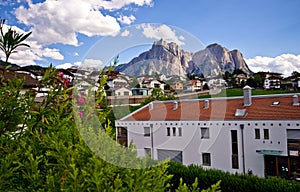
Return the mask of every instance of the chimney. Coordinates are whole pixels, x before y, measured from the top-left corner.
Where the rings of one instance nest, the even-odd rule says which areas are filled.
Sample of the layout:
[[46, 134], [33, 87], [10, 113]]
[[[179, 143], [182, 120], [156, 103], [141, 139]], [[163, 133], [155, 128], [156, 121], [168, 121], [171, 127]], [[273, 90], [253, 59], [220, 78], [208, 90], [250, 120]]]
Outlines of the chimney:
[[244, 99], [244, 106], [251, 106], [252, 102], [252, 88], [250, 86], [246, 85], [243, 89]]
[[153, 110], [154, 105], [152, 101], [150, 104], [149, 102], [149, 111]]
[[293, 98], [293, 106], [299, 106], [299, 102], [298, 95], [294, 95]]
[[178, 103], [179, 102], [175, 101], [173, 103], [173, 110], [176, 110], [178, 107]]
[[209, 108], [209, 100], [204, 100], [204, 108], [207, 109]]

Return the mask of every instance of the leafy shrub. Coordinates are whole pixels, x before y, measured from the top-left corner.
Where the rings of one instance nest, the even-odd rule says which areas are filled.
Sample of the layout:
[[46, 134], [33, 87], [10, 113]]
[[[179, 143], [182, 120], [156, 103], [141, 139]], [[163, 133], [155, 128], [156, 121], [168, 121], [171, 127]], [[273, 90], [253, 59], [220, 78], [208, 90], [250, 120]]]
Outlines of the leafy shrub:
[[263, 192], [268, 191], [277, 192], [285, 192], [300, 191], [300, 184], [295, 182], [279, 178], [270, 178], [266, 179], [251, 175], [236, 174], [232, 174], [218, 170], [212, 169], [206, 170], [199, 166], [193, 165], [185, 166], [180, 163], [174, 162], [169, 162], [168, 173], [173, 176], [170, 182], [171, 190], [174, 191], [177, 189], [180, 183], [180, 179], [181, 177], [183, 182], [189, 187], [193, 186], [193, 184], [196, 178], [198, 179], [198, 186], [200, 189], [204, 189], [208, 188], [215, 183], [221, 180], [221, 188], [223, 192], [240, 192], [251, 192], [255, 191], [257, 192], [261, 191]]
[[[75, 121], [76, 118], [80, 118], [78, 114], [73, 114], [73, 106], [71, 92], [73, 88], [66, 88], [63, 82], [60, 82], [56, 70], [50, 68], [45, 72], [45, 76], [38, 87], [49, 87], [50, 91], [46, 99], [39, 105], [33, 102], [34, 96], [27, 93], [21, 96], [20, 92], [22, 85], [22, 80], [16, 80], [0, 88], [1, 99], [0, 103], [1, 115], [1, 127], [0, 144], [0, 191], [165, 191], [170, 177], [166, 172], [167, 164], [162, 164], [156, 167], [152, 167], [143, 169], [135, 169], [123, 168], [112, 164], [100, 158], [90, 149], [82, 138]], [[98, 139], [99, 135], [89, 132], [91, 141]], [[7, 92], [12, 93], [8, 96], [4, 97]], [[20, 124], [24, 125], [23, 128], [17, 125]], [[115, 151], [110, 151], [112, 155]], [[88, 128], [84, 131], [88, 132]]]

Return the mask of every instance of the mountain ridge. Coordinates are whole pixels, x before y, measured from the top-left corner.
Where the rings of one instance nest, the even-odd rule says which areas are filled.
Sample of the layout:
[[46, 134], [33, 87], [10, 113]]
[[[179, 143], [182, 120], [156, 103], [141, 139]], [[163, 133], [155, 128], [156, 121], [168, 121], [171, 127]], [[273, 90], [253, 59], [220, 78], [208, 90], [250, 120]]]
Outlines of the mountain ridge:
[[246, 63], [241, 52], [236, 49], [230, 51], [226, 48], [219, 44], [215, 43], [208, 45], [205, 49], [194, 52], [187, 51], [179, 48], [177, 44], [173, 42], [167, 42], [162, 39], [154, 42], [149, 50], [139, 54], [139, 55], [127, 63], [117, 65], [115, 71], [122, 72], [128, 75], [136, 76], [156, 74], [163, 74], [171, 76], [173, 75], [185, 77], [189, 74], [201, 75], [202, 74], [207, 77], [211, 77], [220, 75], [228, 71], [231, 73], [236, 69], [240, 69], [249, 75], [253, 73]]

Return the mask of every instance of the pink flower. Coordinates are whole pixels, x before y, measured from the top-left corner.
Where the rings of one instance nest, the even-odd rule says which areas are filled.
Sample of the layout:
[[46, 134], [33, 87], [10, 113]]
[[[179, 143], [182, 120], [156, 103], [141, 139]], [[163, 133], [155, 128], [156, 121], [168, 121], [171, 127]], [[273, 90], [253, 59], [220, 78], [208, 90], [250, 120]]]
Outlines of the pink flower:
[[100, 109], [101, 108], [101, 104], [98, 104], [97, 107], [97, 109]]
[[68, 89], [68, 85], [64, 85], [64, 89]]
[[64, 73], [63, 72], [59, 72], [58, 76], [63, 77], [64, 75]]
[[65, 83], [69, 83], [70, 81], [71, 80], [67, 79], [66, 78]]
[[78, 106], [79, 105], [83, 105], [81, 104], [85, 103], [86, 99], [83, 97], [81, 98], [77, 101]]
[[78, 112], [78, 113], [81, 119], [83, 116], [83, 112], [79, 111]]

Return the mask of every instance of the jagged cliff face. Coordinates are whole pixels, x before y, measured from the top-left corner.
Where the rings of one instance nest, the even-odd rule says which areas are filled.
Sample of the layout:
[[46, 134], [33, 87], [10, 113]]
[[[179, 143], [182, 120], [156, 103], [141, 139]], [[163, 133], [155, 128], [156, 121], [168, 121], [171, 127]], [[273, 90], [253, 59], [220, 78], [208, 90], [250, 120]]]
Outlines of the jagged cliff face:
[[217, 76], [222, 74], [226, 71], [229, 71], [231, 73], [236, 69], [240, 69], [247, 73], [248, 74], [252, 74], [252, 72], [247, 65], [240, 51], [236, 50], [230, 51], [224, 47], [218, 44], [212, 44], [208, 46], [203, 50], [199, 51], [194, 54], [191, 62], [190, 63], [190, 67], [188, 71], [186, 72], [190, 73], [194, 73], [196, 74], [201, 73], [205, 76]]
[[185, 68], [188, 66], [188, 62], [192, 59], [192, 53], [187, 51], [181, 50], [176, 43], [168, 43], [162, 40], [155, 42], [150, 50], [143, 53], [133, 59], [127, 64], [123, 64], [116, 67], [116, 71], [124, 72], [126, 74], [136, 76], [158, 74], [164, 74], [170, 76], [174, 75], [181, 76], [186, 76], [186, 72]]
[[248, 73], [252, 73], [245, 62], [241, 53], [237, 50], [230, 51], [218, 44], [213, 44], [202, 50], [195, 53], [179, 49], [178, 45], [172, 42], [168, 43], [163, 40], [155, 41], [150, 50], [143, 53], [136, 57], [126, 64], [122, 64], [116, 67], [116, 71], [123, 72], [126, 74], [135, 76], [159, 74], [164, 74], [168, 76], [176, 75], [177, 76], [184, 77], [188, 74], [202, 74], [206, 77], [211, 76], [217, 76], [227, 71], [232, 72], [236, 69], [240, 69]]

